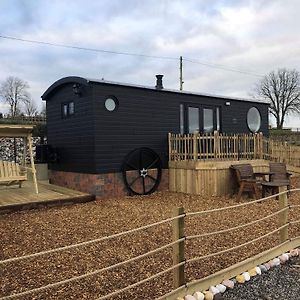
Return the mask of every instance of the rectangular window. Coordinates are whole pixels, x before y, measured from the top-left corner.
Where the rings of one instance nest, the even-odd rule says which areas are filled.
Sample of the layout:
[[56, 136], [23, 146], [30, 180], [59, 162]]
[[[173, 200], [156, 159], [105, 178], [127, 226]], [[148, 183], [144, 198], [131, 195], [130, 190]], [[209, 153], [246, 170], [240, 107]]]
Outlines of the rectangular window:
[[188, 132], [191, 133], [199, 133], [199, 108], [195, 107], [188, 107]]
[[66, 103], [64, 104], [63, 105], [62, 111], [63, 117], [67, 117], [68, 115], [68, 104]]
[[206, 133], [210, 133], [214, 131], [214, 111], [213, 109], [205, 108], [203, 110], [203, 132]]
[[74, 102], [69, 102], [69, 103], [68, 107], [69, 105], [68, 110], [69, 115], [73, 115], [74, 113]]
[[216, 130], [219, 131], [220, 131], [220, 108], [218, 107], [216, 107]]
[[75, 109], [74, 102], [72, 101], [65, 103], [62, 104], [62, 118], [67, 118], [73, 115], [74, 115]]
[[184, 105], [182, 104], [180, 104], [180, 134], [184, 134]]

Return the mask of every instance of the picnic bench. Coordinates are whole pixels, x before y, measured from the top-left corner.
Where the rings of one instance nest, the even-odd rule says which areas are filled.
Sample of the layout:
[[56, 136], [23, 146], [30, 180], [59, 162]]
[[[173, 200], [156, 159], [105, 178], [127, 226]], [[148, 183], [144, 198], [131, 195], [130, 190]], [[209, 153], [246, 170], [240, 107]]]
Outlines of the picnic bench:
[[11, 185], [15, 184], [19, 184], [19, 188], [20, 187], [22, 186], [22, 182], [27, 180], [27, 176], [26, 171], [24, 167], [20, 167], [18, 163], [8, 161], [4, 161], [0, 160], [0, 184]]

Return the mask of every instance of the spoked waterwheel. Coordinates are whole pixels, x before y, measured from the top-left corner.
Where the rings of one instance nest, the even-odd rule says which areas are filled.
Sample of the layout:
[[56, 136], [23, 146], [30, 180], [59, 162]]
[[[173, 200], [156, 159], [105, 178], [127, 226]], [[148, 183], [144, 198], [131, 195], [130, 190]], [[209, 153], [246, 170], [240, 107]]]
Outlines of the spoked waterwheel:
[[144, 195], [152, 193], [156, 190], [161, 180], [162, 164], [161, 160], [159, 156], [156, 152], [149, 148], [144, 147], [135, 149], [128, 154], [125, 158], [123, 163], [122, 170], [124, 181], [127, 188], [132, 194], [139, 195]]

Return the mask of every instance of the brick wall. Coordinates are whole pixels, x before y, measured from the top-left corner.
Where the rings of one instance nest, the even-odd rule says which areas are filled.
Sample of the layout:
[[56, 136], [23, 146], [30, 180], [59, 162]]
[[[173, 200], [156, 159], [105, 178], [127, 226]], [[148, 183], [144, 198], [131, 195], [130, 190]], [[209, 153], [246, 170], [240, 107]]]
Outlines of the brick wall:
[[[50, 183], [76, 190], [89, 193], [94, 195], [99, 198], [120, 197], [129, 195], [128, 191], [124, 184], [122, 173], [96, 174], [91, 174], [68, 172], [51, 170], [49, 175]], [[168, 170], [165, 168], [162, 172], [162, 176], [158, 191], [168, 190]]]

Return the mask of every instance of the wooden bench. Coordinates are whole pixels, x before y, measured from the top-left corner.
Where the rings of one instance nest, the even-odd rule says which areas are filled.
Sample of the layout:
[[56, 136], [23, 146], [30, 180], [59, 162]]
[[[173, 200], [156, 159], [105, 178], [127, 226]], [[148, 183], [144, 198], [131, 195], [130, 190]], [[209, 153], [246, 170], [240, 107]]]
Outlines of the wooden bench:
[[26, 171], [24, 167], [20, 167], [18, 163], [6, 161], [1, 161], [0, 159], [0, 184], [11, 185], [15, 184], [19, 184], [19, 188], [20, 187], [22, 186], [22, 182], [27, 180], [27, 176]]

